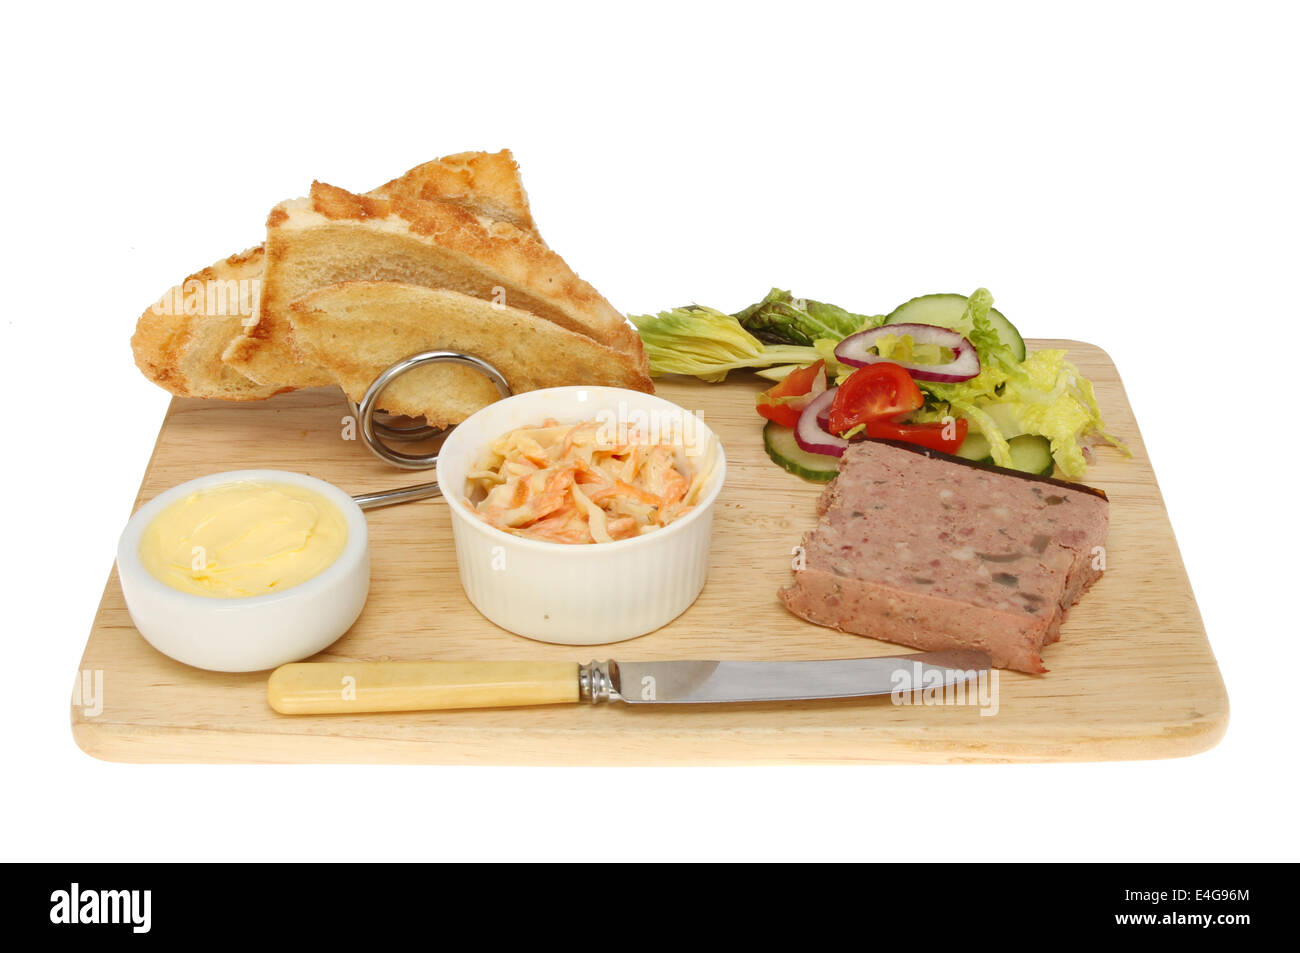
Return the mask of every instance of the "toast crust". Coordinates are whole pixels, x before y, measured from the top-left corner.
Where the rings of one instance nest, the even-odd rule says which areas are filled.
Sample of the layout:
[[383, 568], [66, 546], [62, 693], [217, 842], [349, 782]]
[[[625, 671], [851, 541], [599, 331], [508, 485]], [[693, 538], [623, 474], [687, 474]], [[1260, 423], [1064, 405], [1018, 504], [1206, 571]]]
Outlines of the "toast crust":
[[385, 196], [404, 195], [411, 198], [452, 203], [481, 211], [491, 218], [507, 222], [540, 240], [517, 164], [509, 149], [494, 153], [470, 152], [451, 155], [417, 166], [401, 176], [372, 191], [370, 195]]
[[257, 383], [221, 360], [221, 354], [228, 342], [242, 333], [245, 322], [256, 315], [256, 296], [262, 279], [264, 253], [261, 245], [229, 257], [187, 277], [141, 314], [131, 341], [134, 361], [147, 378], [177, 396], [245, 401], [264, 399], [291, 388]]

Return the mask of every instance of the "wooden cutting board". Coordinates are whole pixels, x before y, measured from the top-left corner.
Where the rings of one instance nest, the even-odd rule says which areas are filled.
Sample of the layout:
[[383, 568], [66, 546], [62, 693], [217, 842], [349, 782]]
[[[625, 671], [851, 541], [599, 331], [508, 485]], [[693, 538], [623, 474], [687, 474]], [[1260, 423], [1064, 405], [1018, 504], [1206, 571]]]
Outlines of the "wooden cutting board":
[[[1129, 442], [1133, 459], [1103, 449], [1088, 478], [1112, 499], [1106, 574], [1066, 619], [1061, 642], [1046, 649], [1047, 676], [998, 672], [996, 705], [895, 705], [891, 699], [678, 708], [611, 705], [346, 716], [279, 716], [265, 703], [265, 674], [230, 675], [191, 669], [158, 653], [133, 629], [114, 570], [97, 613], [77, 678], [92, 690], [73, 700], [72, 725], [77, 744], [97, 758], [141, 762], [376, 762], [550, 764], [1005, 762], [1164, 758], [1188, 755], [1213, 747], [1227, 729], [1228, 701], [1140, 434], [1114, 365], [1103, 351], [1086, 343], [1040, 340], [1031, 347], [1063, 347], [1093, 382], [1109, 428]], [[613, 646], [567, 647], [536, 643], [499, 629], [474, 611], [459, 586], [446, 504], [431, 500], [370, 512], [373, 588], [361, 619], [320, 659], [807, 659], [888, 655], [912, 650], [811, 625], [788, 614], [775, 595], [790, 577], [791, 549], [814, 523], [818, 488], [783, 472], [765, 457], [752, 395], [766, 384], [747, 374], [718, 386], [680, 379], [661, 382], [659, 394], [705, 416], [724, 442], [729, 478], [717, 504], [709, 582], [696, 604], [672, 624], [639, 639]], [[135, 506], [169, 487], [213, 471], [272, 466], [305, 472], [357, 493], [424, 481], [432, 476], [394, 470], [342, 435], [348, 407], [337, 391], [316, 389], [243, 405], [176, 398], [169, 409]]]

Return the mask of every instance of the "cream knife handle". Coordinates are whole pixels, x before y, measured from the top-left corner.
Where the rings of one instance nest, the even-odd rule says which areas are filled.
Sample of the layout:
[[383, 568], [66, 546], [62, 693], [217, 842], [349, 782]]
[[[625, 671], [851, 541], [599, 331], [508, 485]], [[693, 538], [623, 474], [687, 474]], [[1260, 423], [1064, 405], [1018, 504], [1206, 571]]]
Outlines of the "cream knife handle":
[[398, 661], [390, 662], [311, 662], [282, 665], [271, 674], [267, 688], [268, 704], [281, 714], [351, 713], [505, 707], [576, 703], [579, 699], [579, 666], [575, 663], [552, 662], [450, 661]]

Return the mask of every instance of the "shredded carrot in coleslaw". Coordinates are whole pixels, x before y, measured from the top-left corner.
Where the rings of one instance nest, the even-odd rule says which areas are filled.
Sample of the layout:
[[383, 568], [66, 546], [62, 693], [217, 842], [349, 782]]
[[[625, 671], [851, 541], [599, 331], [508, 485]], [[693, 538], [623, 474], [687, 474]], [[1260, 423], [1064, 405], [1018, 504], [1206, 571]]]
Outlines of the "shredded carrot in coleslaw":
[[576, 544], [608, 542], [632, 538], [661, 528], [690, 512], [698, 503], [712, 470], [713, 453], [704, 456], [708, 465], [691, 472], [682, 444], [651, 443], [635, 430], [623, 435], [623, 442], [608, 442], [597, 420], [568, 425], [549, 420], [537, 427], [519, 428], [496, 439], [484, 450], [467, 476], [467, 506], [488, 524], [518, 536], [553, 542]]

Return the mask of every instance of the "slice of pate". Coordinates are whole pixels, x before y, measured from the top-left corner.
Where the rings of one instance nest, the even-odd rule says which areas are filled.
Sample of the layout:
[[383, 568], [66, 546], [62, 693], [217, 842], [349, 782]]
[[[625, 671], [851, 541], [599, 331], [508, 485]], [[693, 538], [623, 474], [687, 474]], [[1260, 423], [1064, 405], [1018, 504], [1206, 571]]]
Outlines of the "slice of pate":
[[976, 649], [990, 654], [994, 666], [1032, 673], [1045, 672], [1040, 650], [1057, 639], [1066, 611], [1101, 574], [1108, 523], [1108, 501], [1102, 490], [986, 466], [916, 447], [879, 441], [852, 443], [842, 458], [840, 471], [819, 499], [820, 522], [803, 540], [803, 566], [779, 596], [791, 611], [810, 622], [923, 650]]

